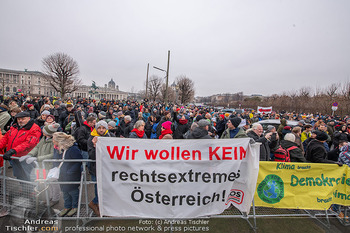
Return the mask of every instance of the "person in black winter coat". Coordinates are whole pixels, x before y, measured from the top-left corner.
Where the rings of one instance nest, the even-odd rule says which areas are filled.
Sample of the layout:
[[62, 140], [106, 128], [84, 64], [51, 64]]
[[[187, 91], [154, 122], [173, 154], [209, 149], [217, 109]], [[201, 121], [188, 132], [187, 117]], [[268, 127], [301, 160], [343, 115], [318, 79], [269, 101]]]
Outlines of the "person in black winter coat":
[[210, 122], [204, 119], [202, 119], [198, 121], [198, 127], [197, 127], [191, 132], [187, 138], [188, 139], [212, 139], [209, 135], [208, 133]]
[[346, 139], [348, 141], [350, 141], [350, 136], [348, 132], [347, 131], [347, 127], [346, 125], [342, 125], [340, 126], [336, 126], [336, 130], [333, 135], [333, 142], [334, 148], [338, 148], [340, 139], [341, 140], [344, 141]]
[[59, 119], [59, 123], [63, 129], [65, 129], [67, 124], [73, 120], [74, 118], [74, 109], [72, 104], [67, 104], [66, 109], [66, 111], [63, 111], [60, 116]]
[[128, 138], [130, 134], [130, 132], [133, 130], [134, 126], [133, 128], [132, 118], [128, 115], [126, 116], [125, 116], [123, 121], [120, 122], [121, 132], [122, 132], [121, 137]]
[[225, 118], [225, 116], [226, 115], [222, 114], [219, 116], [219, 120], [217, 122], [216, 127], [217, 133], [219, 137], [220, 139], [222, 135], [222, 134], [225, 130], [225, 129], [227, 122]]
[[[82, 159], [81, 153], [73, 137], [73, 136], [60, 132], [53, 134], [53, 139], [54, 147], [58, 149], [59, 154], [62, 154], [65, 160], [78, 159]], [[59, 214], [60, 217], [66, 216], [73, 216], [77, 212], [79, 195], [79, 184], [61, 184], [60, 186], [63, 193], [64, 199], [64, 208]], [[80, 181], [81, 177], [81, 162], [63, 162], [60, 171], [58, 180], [62, 182], [67, 182]], [[54, 165], [58, 165], [57, 163]]]
[[[87, 143], [89, 158], [96, 161], [96, 144], [99, 137], [115, 137], [115, 135], [108, 130], [108, 126], [106, 122], [102, 120], [96, 124], [96, 128], [92, 131], [88, 140], [88, 145]], [[98, 201], [97, 184], [95, 184], [95, 196], [94, 198], [88, 205], [94, 212], [99, 218], [100, 215]], [[91, 179], [92, 181], [96, 181], [97, 180], [96, 173], [96, 162], [92, 162], [90, 166], [89, 171], [91, 175]]]
[[145, 133], [147, 137], [147, 138], [151, 138], [152, 129], [155, 121], [156, 119], [156, 117], [152, 115], [148, 117], [145, 127]]
[[190, 125], [189, 124], [188, 119], [186, 119], [185, 115], [180, 116], [180, 120], [175, 114], [174, 120], [175, 119], [177, 123], [177, 126], [173, 134], [173, 138], [176, 139], [184, 139], [183, 135], [190, 129]]
[[77, 142], [81, 151], [82, 151], [82, 155], [84, 159], [88, 159], [89, 155], [88, 154], [87, 142], [93, 130], [96, 123], [96, 118], [94, 117], [88, 117], [84, 123], [78, 128], [76, 133], [77, 137]]
[[62, 104], [60, 105], [59, 101], [56, 101], [54, 105], [53, 111], [52, 111], [55, 118], [55, 122], [59, 123], [60, 121], [60, 117], [65, 110], [64, 104]]
[[263, 135], [263, 129], [260, 123], [254, 123], [251, 129], [247, 131], [247, 135], [251, 138], [256, 142], [260, 142], [261, 143], [260, 148], [260, 161], [269, 161], [270, 157], [270, 148], [274, 148], [276, 145], [277, 141], [273, 141], [273, 142], [270, 141], [272, 134], [272, 132], [266, 133], [268, 134]]
[[50, 115], [50, 112], [46, 110], [42, 112], [40, 116], [36, 118], [34, 122], [41, 128], [44, 126], [47, 116]]
[[35, 120], [36, 118], [40, 116], [39, 112], [35, 109], [33, 104], [28, 104], [27, 106], [28, 108], [27, 112], [30, 114], [30, 118]]
[[337, 162], [330, 160], [327, 159], [327, 152], [325, 147], [324, 144], [328, 138], [328, 137], [327, 133], [319, 131], [315, 133], [317, 134], [315, 139], [310, 141], [307, 147], [306, 152], [306, 157], [307, 161], [314, 163], [337, 163]]

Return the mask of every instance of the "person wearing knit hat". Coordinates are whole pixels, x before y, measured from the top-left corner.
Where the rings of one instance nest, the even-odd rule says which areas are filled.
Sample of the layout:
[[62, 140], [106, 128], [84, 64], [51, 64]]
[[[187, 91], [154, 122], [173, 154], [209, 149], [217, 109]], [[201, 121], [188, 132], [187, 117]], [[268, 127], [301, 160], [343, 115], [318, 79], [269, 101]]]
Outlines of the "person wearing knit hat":
[[272, 125], [268, 125], [267, 127], [267, 131], [270, 132], [274, 129], [276, 128]]
[[[208, 132], [210, 123], [208, 120], [202, 119], [192, 124], [195, 124], [199, 127], [194, 128], [189, 134], [187, 138], [188, 139], [212, 139]], [[192, 125], [191, 127], [192, 130]]]
[[245, 133], [243, 129], [238, 127], [241, 122], [241, 119], [237, 117], [233, 117], [235, 118], [229, 118], [229, 120], [227, 122], [227, 128], [223, 133], [221, 137], [221, 139], [236, 138], [243, 138], [248, 137], [246, 133]]
[[173, 131], [171, 129], [172, 123], [171, 121], [167, 121], [163, 123], [162, 122], [161, 136], [160, 134], [159, 139], [173, 139], [173, 135], [172, 137]]
[[298, 146], [296, 142], [296, 136], [292, 133], [287, 133], [284, 138], [284, 140], [281, 140], [281, 147], [289, 152], [291, 162], [306, 162], [306, 160], [303, 154], [303, 150], [300, 148]]
[[108, 129], [108, 125], [106, 121], [102, 120], [100, 120], [100, 121], [96, 123], [95, 128], [97, 128], [97, 129], [102, 126], [103, 127], [106, 129]]
[[101, 120], [106, 118], [106, 112], [102, 111], [98, 114], [98, 118]]
[[203, 116], [202, 115], [198, 115], [198, 117], [197, 115], [195, 119], [197, 123], [198, 122], [202, 119], [203, 119]]
[[39, 112], [35, 109], [33, 104], [28, 104], [27, 106], [28, 110], [27, 111], [29, 112], [30, 116], [31, 119], [35, 119], [39, 116], [40, 116]]
[[324, 142], [328, 139], [328, 135], [327, 133], [322, 131], [318, 131], [317, 133], [316, 131], [316, 139], [322, 142]]
[[[43, 169], [44, 165], [42, 161], [48, 159], [52, 159], [54, 152], [54, 146], [52, 138], [53, 134], [58, 130], [59, 124], [46, 125], [42, 130], [43, 136], [37, 145], [26, 155], [19, 158], [19, 162], [25, 162], [26, 164], [30, 164], [36, 161], [38, 164], [39, 168]], [[54, 206], [59, 202], [60, 198], [60, 194], [61, 192], [59, 184], [50, 184], [48, 190], [49, 188], [49, 198], [51, 199], [50, 206]], [[52, 168], [52, 163], [45, 163], [45, 168], [47, 171]]]
[[281, 133], [282, 137], [281, 139], [285, 138], [284, 137], [287, 133], [291, 133], [292, 131], [290, 126], [284, 126], [284, 127]]
[[171, 121], [171, 113], [169, 111], [165, 111], [164, 114], [164, 115], [161, 119], [158, 125], [157, 124], [156, 133], [158, 139], [161, 134], [161, 132], [162, 124], [167, 121]]
[[113, 121], [109, 121], [108, 124], [108, 129], [114, 129], [116, 126], [116, 122], [112, 120]]
[[42, 131], [44, 135], [51, 136], [53, 135], [53, 133], [57, 132], [57, 131], [60, 126], [58, 123], [53, 123], [55, 124], [50, 124], [43, 127]]
[[328, 157], [328, 153], [326, 149], [325, 145], [327, 145], [326, 141], [328, 137], [327, 133], [320, 131], [316, 130], [311, 132], [313, 133], [311, 134], [315, 135], [315, 139], [311, 139], [306, 148], [306, 157], [307, 161], [315, 163], [336, 163], [340, 166], [343, 165], [335, 161], [329, 160]]
[[45, 110], [50, 110], [51, 108], [51, 106], [47, 104], [45, 104], [43, 108]]
[[46, 115], [47, 116], [52, 114], [47, 110], [44, 110], [41, 114], [42, 115]]
[[241, 118], [237, 117], [232, 117], [234, 118], [229, 118], [229, 120], [231, 123], [235, 128], [239, 128], [237, 127], [239, 126], [241, 122]]
[[[96, 160], [96, 144], [99, 138], [102, 137], [115, 137], [115, 135], [108, 130], [108, 126], [106, 122], [104, 120], [100, 120], [102, 121], [97, 122], [95, 127], [91, 133], [87, 141], [88, 157], [88, 158], [92, 160]], [[97, 184], [95, 184], [94, 189], [95, 197], [92, 199], [88, 205], [93, 211], [96, 215], [98, 217], [100, 217], [100, 213], [98, 203], [98, 199]], [[96, 181], [97, 177], [96, 176], [96, 162], [91, 162], [89, 168], [89, 172], [91, 176], [91, 181]]]

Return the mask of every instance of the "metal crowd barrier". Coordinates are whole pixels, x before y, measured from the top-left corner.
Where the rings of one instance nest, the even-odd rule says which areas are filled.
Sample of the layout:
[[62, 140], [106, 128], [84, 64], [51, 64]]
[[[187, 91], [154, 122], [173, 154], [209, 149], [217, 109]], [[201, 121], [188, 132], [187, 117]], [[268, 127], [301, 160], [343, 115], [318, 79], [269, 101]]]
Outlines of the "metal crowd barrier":
[[[60, 162], [82, 162], [82, 167], [81, 180], [73, 182], [48, 181], [45, 179], [36, 179], [33, 181], [24, 181], [12, 177], [12, 174], [7, 174], [6, 165], [10, 164], [4, 160], [3, 174], [0, 175], [0, 212], [3, 216], [7, 214], [18, 218], [31, 219], [41, 219], [45, 213], [49, 219], [55, 219], [62, 220], [67, 219], [72, 220], [76, 220], [77, 225], [85, 225], [94, 220], [108, 219], [111, 220], [135, 220], [140, 218], [97, 217], [88, 206], [89, 201], [93, 198], [89, 196], [88, 187], [97, 183], [88, 179], [88, 173], [86, 170], [87, 164], [95, 162], [94, 160], [83, 159], [79, 160], [58, 160], [50, 159], [42, 161], [45, 169], [47, 163]], [[337, 213], [329, 209], [321, 211], [317, 210], [289, 209], [282, 209], [262, 207], [256, 207], [253, 201], [250, 213], [248, 215], [240, 212], [239, 210], [232, 206], [219, 215], [205, 217], [208, 218], [237, 218], [244, 219], [255, 232], [257, 229], [257, 218], [275, 218], [298, 217], [310, 217], [322, 223], [325, 227], [330, 228], [330, 222], [329, 217], [337, 217], [344, 226], [349, 226], [350, 224], [346, 217], [349, 213], [349, 207], [340, 207], [344, 214], [344, 218], [339, 218]], [[50, 207], [48, 188], [49, 184], [80, 184], [79, 192], [78, 209], [76, 214], [72, 217], [58, 217], [58, 211]], [[93, 186], [91, 192], [94, 196]]]

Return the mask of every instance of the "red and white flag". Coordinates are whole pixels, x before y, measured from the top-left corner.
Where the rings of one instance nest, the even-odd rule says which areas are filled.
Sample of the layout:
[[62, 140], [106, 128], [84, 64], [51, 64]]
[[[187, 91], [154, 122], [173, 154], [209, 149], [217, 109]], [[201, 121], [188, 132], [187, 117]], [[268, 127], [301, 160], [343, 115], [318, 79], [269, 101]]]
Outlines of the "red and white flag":
[[264, 107], [258, 106], [257, 111], [258, 113], [267, 114], [272, 112], [272, 106], [268, 107]]

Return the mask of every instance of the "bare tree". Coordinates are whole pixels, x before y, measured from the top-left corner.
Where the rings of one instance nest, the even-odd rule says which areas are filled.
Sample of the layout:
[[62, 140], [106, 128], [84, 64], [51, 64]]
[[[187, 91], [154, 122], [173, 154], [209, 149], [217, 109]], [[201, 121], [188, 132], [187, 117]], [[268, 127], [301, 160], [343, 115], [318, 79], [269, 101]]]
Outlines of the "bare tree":
[[332, 98], [335, 97], [340, 86], [340, 84], [332, 83], [334, 84], [332, 84], [325, 89], [326, 94], [330, 97]]
[[[176, 102], [176, 93], [174, 89], [168, 87], [167, 92], [167, 100], [170, 102]], [[164, 102], [165, 100], [166, 88], [166, 84], [162, 84], [160, 92], [161, 93], [160, 100]]]
[[158, 98], [161, 91], [161, 87], [163, 83], [163, 80], [159, 77], [154, 75], [150, 77], [148, 83], [148, 94], [150, 99], [156, 102], [157, 96]]
[[77, 62], [72, 58], [68, 55], [63, 53], [55, 53], [44, 58], [42, 61], [44, 77], [48, 80], [50, 84], [57, 92], [61, 94], [61, 98], [64, 99], [66, 94], [72, 93], [77, 90], [79, 85], [81, 84], [81, 80], [78, 77], [79, 72], [79, 68]]
[[194, 97], [195, 92], [194, 87], [194, 83], [192, 80], [185, 76], [181, 76], [177, 77], [176, 85], [178, 86], [178, 93], [180, 100], [180, 101], [182, 104], [186, 104], [192, 101]]

